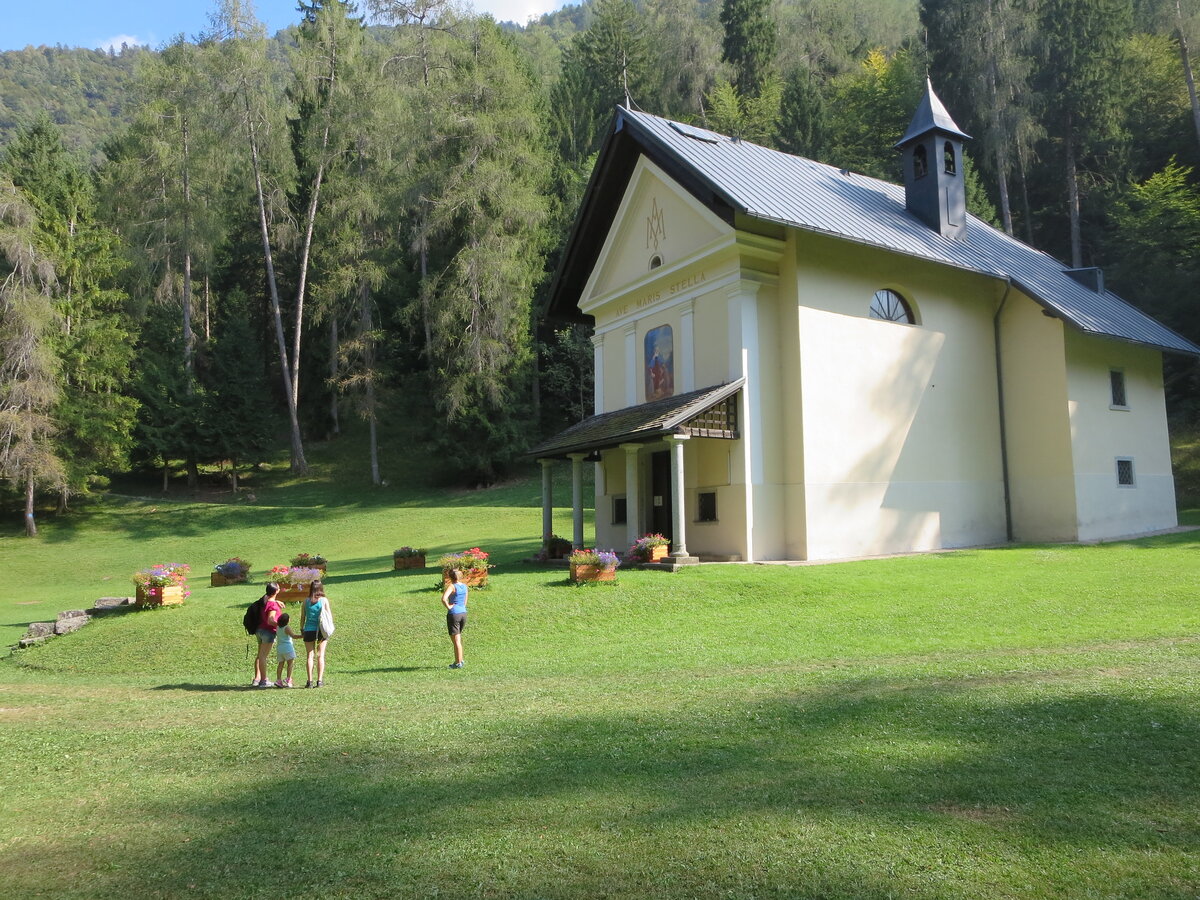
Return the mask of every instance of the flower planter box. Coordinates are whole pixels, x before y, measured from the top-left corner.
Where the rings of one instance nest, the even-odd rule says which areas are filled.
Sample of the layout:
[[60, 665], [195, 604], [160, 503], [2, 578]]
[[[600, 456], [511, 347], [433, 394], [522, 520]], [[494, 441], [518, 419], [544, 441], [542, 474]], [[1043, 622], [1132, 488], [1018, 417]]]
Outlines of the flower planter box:
[[237, 584], [243, 584], [248, 582], [248, 574], [235, 577], [226, 576], [216, 572], [210, 573], [210, 583], [212, 587], [219, 587]]
[[302, 601], [308, 598], [310, 588], [310, 584], [304, 583], [305, 584], [285, 585], [281, 584], [276, 599], [283, 603], [290, 603]]
[[597, 565], [579, 564], [570, 564], [570, 581], [574, 583], [598, 581], [603, 582], [616, 581], [616, 568], [605, 568]]
[[143, 607], [151, 607], [175, 605], [180, 605], [184, 602], [182, 586], [174, 585], [163, 587], [148, 587], [138, 585], [136, 589], [136, 605]]
[[403, 557], [393, 557], [394, 565], [394, 570], [411, 569], [423, 569], [426, 565], [426, 556], [422, 555]]
[[[488, 570], [475, 570], [466, 569], [460, 570], [461, 578], [461, 583], [465, 584], [469, 587], [483, 587], [487, 585], [488, 575]], [[449, 570], [443, 569], [442, 575], [443, 591], [450, 583]]]
[[665, 558], [668, 555], [669, 547], [665, 546], [656, 546], [651, 548], [649, 562], [658, 562]]

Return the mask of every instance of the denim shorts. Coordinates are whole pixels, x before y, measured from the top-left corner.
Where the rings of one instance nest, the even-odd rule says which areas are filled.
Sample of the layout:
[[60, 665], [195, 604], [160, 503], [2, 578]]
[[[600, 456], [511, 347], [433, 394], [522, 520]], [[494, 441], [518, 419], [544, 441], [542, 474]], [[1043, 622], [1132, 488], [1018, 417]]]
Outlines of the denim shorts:
[[260, 628], [257, 632], [257, 636], [260, 643], [267, 644], [273, 644], [276, 636], [276, 632], [270, 629]]

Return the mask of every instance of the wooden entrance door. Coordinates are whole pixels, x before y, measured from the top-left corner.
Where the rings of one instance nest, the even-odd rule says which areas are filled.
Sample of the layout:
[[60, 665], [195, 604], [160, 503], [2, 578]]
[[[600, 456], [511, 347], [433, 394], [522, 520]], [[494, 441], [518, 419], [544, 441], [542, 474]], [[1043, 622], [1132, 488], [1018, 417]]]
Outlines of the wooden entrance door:
[[651, 457], [651, 490], [650, 495], [651, 513], [650, 517], [651, 531], [660, 533], [673, 542], [672, 485], [670, 455], [669, 451], [654, 452]]

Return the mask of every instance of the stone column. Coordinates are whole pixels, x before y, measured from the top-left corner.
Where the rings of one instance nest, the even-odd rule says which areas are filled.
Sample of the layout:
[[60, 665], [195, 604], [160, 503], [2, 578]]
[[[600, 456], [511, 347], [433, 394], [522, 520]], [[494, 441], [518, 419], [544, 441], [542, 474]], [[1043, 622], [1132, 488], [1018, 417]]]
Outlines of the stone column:
[[640, 511], [639, 454], [642, 445], [633, 443], [620, 445], [625, 452], [626, 508], [626, 528], [627, 534], [626, 549], [632, 545], [640, 535]]
[[685, 442], [689, 439], [688, 435], [675, 434], [670, 437], [673, 504], [672, 517], [674, 534], [671, 558], [685, 558], [689, 557], [686, 545], [685, 485], [684, 452]]
[[572, 494], [573, 516], [573, 548], [578, 549], [584, 548], [583, 501], [582, 472], [583, 462], [587, 455], [583, 453], [573, 453], [568, 455], [572, 463]]
[[552, 471], [553, 459], [541, 459], [537, 461], [542, 465], [542, 531], [543, 547], [553, 534], [553, 482]]

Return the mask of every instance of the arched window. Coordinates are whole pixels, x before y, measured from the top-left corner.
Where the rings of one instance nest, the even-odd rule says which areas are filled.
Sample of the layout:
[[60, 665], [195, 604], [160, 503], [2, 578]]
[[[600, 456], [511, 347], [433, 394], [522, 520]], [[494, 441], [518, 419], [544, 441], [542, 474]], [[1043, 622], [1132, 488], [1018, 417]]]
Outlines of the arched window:
[[649, 262], [649, 269], [653, 270], [662, 266], [663, 261], [661, 256], [656, 254], [652, 256]]
[[944, 170], [946, 174], [956, 174], [957, 169], [956, 162], [956, 156], [954, 146], [950, 141], [946, 141], [944, 145]]
[[910, 304], [898, 293], [889, 289], [881, 289], [874, 294], [870, 307], [869, 313], [870, 317], [887, 321], [909, 324], [917, 324]]
[[924, 177], [928, 171], [928, 164], [926, 148], [924, 144], [920, 144], [914, 149], [913, 156], [913, 169], [914, 179], [918, 179]]

